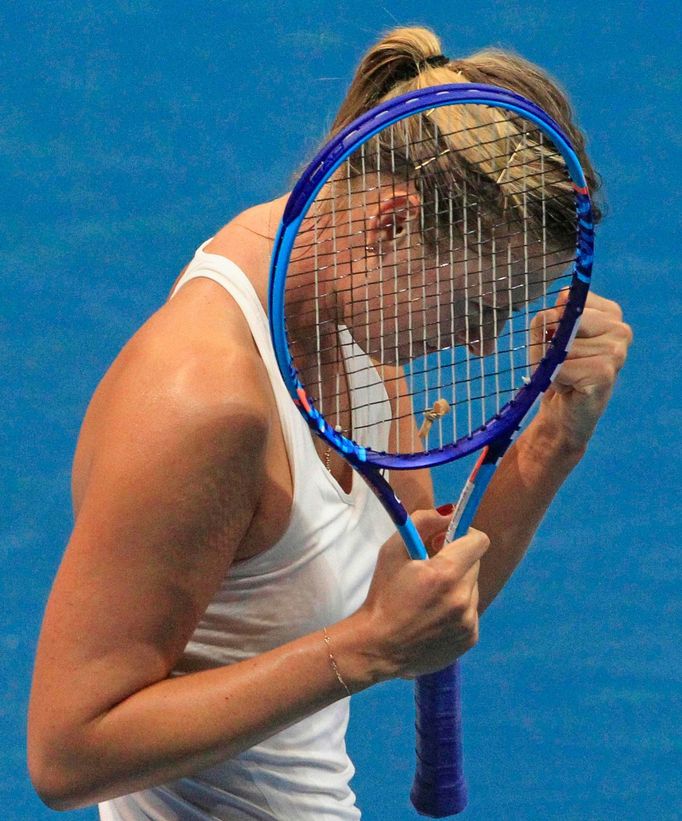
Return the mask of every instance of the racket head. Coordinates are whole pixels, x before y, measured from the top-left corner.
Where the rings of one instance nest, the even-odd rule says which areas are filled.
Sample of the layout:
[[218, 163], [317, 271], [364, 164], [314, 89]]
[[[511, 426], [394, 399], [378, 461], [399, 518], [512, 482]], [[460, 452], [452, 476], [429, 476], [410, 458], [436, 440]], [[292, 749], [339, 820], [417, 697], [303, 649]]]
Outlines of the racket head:
[[[584, 174], [575, 150], [557, 123], [531, 101], [506, 89], [480, 84], [451, 84], [421, 89], [389, 100], [367, 112], [332, 138], [308, 165], [291, 192], [275, 240], [271, 264], [269, 296], [269, 319], [276, 358], [288, 391], [312, 430], [355, 466], [370, 466], [374, 468], [405, 469], [434, 466], [457, 459], [513, 432], [541, 393], [546, 390], [564, 359], [576, 332], [590, 285], [594, 240], [591, 202]], [[298, 363], [294, 361], [287, 323], [287, 288], [290, 261], [302, 224], [321, 191], [339, 168], [379, 133], [401, 121], [446, 106], [483, 106], [501, 109], [527, 122], [550, 142], [562, 159], [573, 189], [575, 212], [575, 247], [569, 274], [565, 275], [569, 293], [562, 315], [542, 356], [521, 385], [506, 392], [511, 394], [507, 400], [459, 435], [455, 431], [448, 441], [422, 448], [377, 450], [367, 446], [355, 432], [348, 437], [327, 419], [317, 399], [305, 384]], [[425, 360], [437, 354], [430, 352], [424, 356]], [[448, 346], [453, 357], [455, 346]], [[423, 364], [424, 373], [431, 367]]]

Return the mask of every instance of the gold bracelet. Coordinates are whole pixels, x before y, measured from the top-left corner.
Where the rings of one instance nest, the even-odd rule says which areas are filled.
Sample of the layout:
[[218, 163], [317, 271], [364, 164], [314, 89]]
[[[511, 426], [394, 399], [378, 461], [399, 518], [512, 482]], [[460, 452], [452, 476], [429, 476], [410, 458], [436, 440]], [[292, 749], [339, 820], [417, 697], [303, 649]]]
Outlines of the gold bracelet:
[[326, 625], [323, 629], [325, 643], [327, 647], [330, 662], [335, 674], [337, 678], [349, 697], [351, 696], [350, 690], [343, 679], [340, 673], [331, 649], [331, 641]]

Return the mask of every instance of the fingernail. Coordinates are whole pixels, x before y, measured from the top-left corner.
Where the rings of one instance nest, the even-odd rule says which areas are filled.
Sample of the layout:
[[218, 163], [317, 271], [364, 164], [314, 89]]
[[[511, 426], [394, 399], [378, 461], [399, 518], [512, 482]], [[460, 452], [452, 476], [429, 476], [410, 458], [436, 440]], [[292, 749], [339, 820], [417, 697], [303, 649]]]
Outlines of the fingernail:
[[441, 515], [445, 516], [450, 515], [454, 512], [454, 504], [450, 503], [439, 506], [436, 508], [437, 512]]
[[545, 331], [545, 342], [550, 342], [553, 338], [555, 334], [555, 328], [547, 328]]

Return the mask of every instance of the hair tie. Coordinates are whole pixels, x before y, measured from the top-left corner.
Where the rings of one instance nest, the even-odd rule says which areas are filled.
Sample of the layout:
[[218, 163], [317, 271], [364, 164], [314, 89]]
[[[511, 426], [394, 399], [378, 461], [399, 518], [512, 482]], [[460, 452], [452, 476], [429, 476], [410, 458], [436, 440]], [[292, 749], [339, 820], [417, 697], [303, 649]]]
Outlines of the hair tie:
[[427, 65], [431, 67], [442, 67], [446, 65], [450, 62], [450, 59], [446, 56], [442, 54], [431, 56], [426, 58], [418, 64], [419, 71], [423, 70]]
[[414, 62], [410, 63], [406, 61], [388, 75], [384, 84], [377, 86], [376, 91], [376, 97], [381, 98], [393, 87], [399, 83], [408, 81], [415, 78], [427, 67], [442, 67], [448, 65], [451, 61], [444, 55], [440, 54], [425, 58], [418, 62]]

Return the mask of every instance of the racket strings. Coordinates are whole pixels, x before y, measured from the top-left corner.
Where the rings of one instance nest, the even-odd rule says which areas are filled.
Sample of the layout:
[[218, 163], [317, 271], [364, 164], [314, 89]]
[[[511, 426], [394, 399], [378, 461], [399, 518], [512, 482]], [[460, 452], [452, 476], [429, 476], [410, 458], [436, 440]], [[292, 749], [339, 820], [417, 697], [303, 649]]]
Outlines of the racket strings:
[[[313, 225], [311, 217], [307, 217], [304, 223], [299, 230], [299, 238], [296, 244], [297, 251], [302, 254], [313, 248], [318, 239], [320, 219], [317, 225]], [[354, 237], [363, 237], [366, 232], [366, 225], [357, 220], [357, 227], [352, 228], [348, 233], [344, 233], [341, 227], [335, 230], [336, 239], [350, 240]], [[547, 208], [555, 201], [565, 204], [565, 193], [544, 197], [545, 225], [557, 217]], [[518, 229], [507, 234], [496, 233], [497, 240], [511, 239], [515, 237], [523, 237], [524, 229], [522, 225]], [[454, 233], [463, 234], [464, 218], [458, 218], [453, 215], [451, 225]], [[477, 237], [477, 241], [484, 246], [490, 245], [492, 241], [490, 236], [477, 236], [476, 230], [472, 229], [467, 231], [470, 237]], [[489, 223], [491, 234], [501, 228], [509, 229], [513, 223], [500, 221]], [[341, 206], [337, 205], [335, 209], [336, 218], [344, 214], [351, 215], [355, 209], [351, 206]], [[433, 211], [437, 221], [450, 217], [449, 207]], [[431, 234], [437, 235], [440, 229], [437, 225], [433, 226], [425, 225], [423, 229], [425, 239]], [[485, 208], [485, 203], [474, 200], [469, 203], [469, 208]], [[539, 184], [536, 188], [530, 187], [527, 193], [534, 193], [543, 189]], [[397, 207], [396, 213], [409, 213], [408, 209]], [[376, 187], [371, 189], [381, 195], [383, 189]], [[348, 222], [352, 227], [352, 221], [348, 215]], [[311, 241], [305, 241], [306, 235]], [[387, 190], [384, 185], [383, 191]]]
[[[563, 164], [563, 157], [552, 145], [545, 142], [543, 134], [536, 128], [532, 130], [526, 120], [517, 120], [522, 124], [515, 136], [494, 134], [482, 139], [479, 132], [490, 131], [490, 123], [468, 124], [464, 128], [447, 129], [430, 120], [428, 116], [417, 118], [419, 133], [415, 134], [407, 129], [385, 129], [375, 141], [373, 156], [396, 176], [401, 168], [408, 177], [414, 171], [430, 171], [422, 179], [434, 178], [435, 173], [433, 163], [437, 164], [439, 172], [448, 174], [457, 182], [456, 170], [467, 166], [482, 170], [498, 184], [515, 179], [515, 169], [534, 168], [544, 162], [555, 162], [560, 169]], [[355, 177], [370, 170], [366, 154], [355, 153], [346, 166], [350, 176]], [[466, 111], [471, 112], [475, 107], [469, 106]], [[473, 151], [476, 158], [470, 158]]]
[[[491, 417], [499, 413], [503, 406], [517, 391], [524, 383], [524, 379], [516, 386], [509, 386], [493, 394], [477, 377], [470, 381], [464, 397], [451, 401], [442, 394], [439, 398], [441, 402], [445, 398], [448, 408], [447, 414], [436, 420], [437, 430], [431, 430], [431, 434], [440, 432], [443, 437], [443, 444], [448, 444], [464, 436], [470, 435], [490, 421]], [[368, 438], [364, 435], [371, 432], [379, 424], [393, 423], [397, 426], [406, 421], [413, 422], [415, 418], [424, 418], [434, 405], [422, 401], [420, 405], [418, 396], [409, 404], [402, 398], [397, 401], [394, 409], [390, 413], [386, 413], [386, 403], [382, 400], [366, 403], [365, 409], [371, 418], [370, 422], [354, 422], [353, 427], [353, 437], [360, 442]], [[441, 385], [442, 393], [446, 394], [448, 389], [462, 388], [462, 382]], [[419, 447], [410, 452], [421, 452]]]
[[[509, 307], [502, 307], [486, 306], [486, 309], [496, 314], [506, 314], [502, 318], [506, 322], [513, 321], [516, 314], [525, 313], [526, 300], [522, 300]], [[377, 320], [385, 322], [398, 318], [398, 313], [393, 314], [380, 306], [369, 307], [365, 301], [361, 300], [361, 304], [371, 322], [376, 315]], [[536, 316], [545, 313], [549, 310], [549, 306], [533, 304], [538, 300], [529, 299], [530, 303], [535, 305], [526, 315], [531, 319]], [[383, 349], [383, 337], [379, 339], [380, 347], [365, 349], [365, 353], [381, 362], [382, 361], [381, 353]], [[424, 328], [427, 333], [442, 328], [441, 317], [437, 318], [431, 322], [426, 321]], [[318, 328], [324, 337], [324, 328], [331, 332], [336, 326], [336, 322], [330, 319], [319, 322]], [[320, 353], [339, 350], [337, 343], [331, 341], [327, 344], [320, 342], [318, 348]], [[515, 331], [518, 333], [518, 329], [510, 328], [496, 333], [498, 342], [506, 337], [512, 337]], [[552, 320], [548, 318], [544, 320], [543, 327], [547, 329], [556, 327], [560, 320]], [[566, 286], [546, 291], [545, 296], [558, 296]], [[304, 342], [290, 332], [289, 337], [292, 343]], [[421, 303], [422, 299], [421, 295], [416, 295], [411, 298], [417, 303]], [[461, 314], [468, 317], [470, 327], [473, 317], [470, 309], [468, 314]], [[438, 349], [447, 351], [451, 346], [443, 344]], [[475, 342], [480, 340], [470, 336], [467, 341]], [[341, 355], [337, 362], [338, 366], [344, 362]], [[313, 307], [308, 309], [317, 314], [317, 309]], [[528, 343], [528, 349], [532, 348], [535, 343]], [[525, 289], [525, 285], [518, 285], [518, 289]], [[564, 281], [570, 278], [564, 276]], [[473, 311], [477, 311], [475, 305]], [[501, 350], [497, 353], [506, 352]]]
[[[571, 222], [573, 214], [572, 204], [566, 207], [567, 197], [554, 197], [552, 201], [561, 205], [553, 212], [541, 204], [543, 197], [527, 197], [531, 191], [546, 191], [549, 176], [553, 185], [570, 194], [571, 184], [561, 156], [536, 128], [529, 129], [527, 121], [516, 119], [513, 134], [506, 120], [500, 134], [501, 121], [497, 123], [489, 139], [481, 138], [480, 132], [491, 131], [489, 121], [477, 124], [470, 114], [476, 111], [486, 120], [494, 110], [472, 105], [466, 106], [465, 127], [439, 129], [437, 119], [443, 120], [444, 109], [431, 111], [433, 122], [427, 117], [418, 118], [418, 133], [404, 127], [403, 149], [396, 157], [395, 141], [391, 142], [394, 167], [403, 169], [403, 178], [408, 179], [413, 176], [422, 195], [439, 188], [444, 197], [461, 198], [466, 183], [470, 200], [480, 197], [481, 212], [484, 224], [496, 214], [509, 214], [509, 202], [525, 214], [544, 207], [547, 219], [552, 218], [560, 222]], [[376, 140], [378, 149], [368, 155], [381, 155], [388, 147], [381, 134]], [[356, 175], [360, 168], [351, 158], [348, 167], [350, 174]], [[360, 151], [362, 171], [366, 174], [371, 168]], [[437, 213], [424, 210], [423, 218], [426, 223]], [[445, 123], [450, 126], [453, 117], [445, 117]]]
[[[488, 377], [495, 377], [517, 371], [523, 371], [525, 375], [530, 376], [530, 370], [528, 365], [524, 363], [519, 363], [511, 367], [506, 367], [496, 370], [489, 367], [486, 371], [484, 379]], [[450, 381], [444, 380], [439, 386], [442, 390], [464, 385], [468, 382], [472, 384], [482, 381], [479, 375], [472, 375], [469, 379], [461, 378], [456, 381]], [[421, 367], [415, 366], [410, 373], [414, 379], [432, 372], [433, 365], [425, 364]], [[399, 377], [376, 380], [375, 384], [388, 385], [391, 381], [395, 383], [401, 381]], [[378, 399], [366, 402], [366, 407], [378, 406], [384, 403], [384, 399]], [[347, 374], [351, 377], [356, 374], [361, 373], [364, 369], [353, 370], [352, 366], [347, 368]], [[510, 384], [507, 390], [516, 391], [523, 385], [523, 378], [518, 385]], [[515, 353], [521, 350], [525, 350], [525, 346], [506, 350], [499, 353]], [[533, 344], [537, 349], [544, 352], [547, 343], [539, 342]], [[451, 404], [455, 405], [458, 401], [453, 394]], [[318, 397], [311, 393], [313, 400], [317, 402]], [[445, 367], [444, 363], [440, 363], [440, 367]], [[341, 397], [340, 391], [336, 396]], [[437, 353], [430, 356], [438, 356]]]
[[[465, 296], [472, 301], [484, 300], [489, 297], [498, 295], [498, 286], [507, 282], [507, 277], [499, 277], [487, 280], [480, 277], [470, 287], [468, 284], [453, 286], [449, 293], [454, 300], [460, 300]], [[506, 294], [521, 294], [521, 298], [508, 301], [503, 299], [499, 304], [488, 306], [496, 310], [520, 311], [527, 302], [534, 302], [536, 298], [527, 296], [528, 285], [524, 280], [501, 290]], [[311, 305], [304, 284], [300, 284], [300, 293], [291, 295], [290, 304], [300, 305], [299, 317], [314, 312], [317, 319], [320, 305]], [[352, 297], [358, 291], [352, 284], [342, 285], [343, 279], [339, 278], [335, 288], [330, 286], [327, 290], [318, 289], [317, 298], [348, 295]], [[409, 287], [407, 282], [396, 290], [386, 286], [382, 277], [379, 281], [382, 288], [382, 294], [384, 298], [400, 296]], [[571, 276], [568, 272], [552, 279], [553, 284], [570, 281]], [[387, 310], [381, 302], [370, 308], [370, 312]], [[562, 289], [549, 290], [549, 285], [542, 292], [547, 296], [557, 293]], [[450, 281], [441, 280], [432, 284], [433, 290], [438, 290], [438, 286]], [[379, 266], [368, 268], [368, 273], [386, 270]], [[573, 258], [559, 260], [563, 266], [573, 262]], [[433, 266], [434, 279], [439, 274], [439, 266]], [[482, 272], [483, 268], [480, 272], [475, 270], [469, 272], [472, 277]], [[413, 296], [414, 302], [420, 302], [421, 296]], [[420, 262], [426, 258], [419, 257], [415, 260]], [[397, 277], [399, 285], [403, 277]], [[427, 278], [422, 278], [421, 282], [425, 284]], [[533, 262], [530, 256], [528, 261]]]
[[501, 411], [529, 379], [547, 349], [546, 331], [558, 327], [558, 314], [545, 315], [573, 274], [565, 269], [575, 261], [576, 237], [575, 194], [561, 154], [533, 123], [482, 106], [455, 105], [408, 117], [384, 129], [359, 147], [334, 172], [303, 219], [291, 255], [285, 297], [287, 329], [294, 365], [310, 399], [331, 425], [344, 428], [359, 445], [408, 453], [440, 448], [474, 432]]
[[[320, 273], [333, 266], [334, 260], [339, 261], [331, 252], [321, 253], [319, 249], [319, 244], [311, 243], [309, 247], [311, 251], [311, 259], [306, 258], [302, 259], [296, 273], [292, 274], [289, 287], [293, 290], [299, 280], [305, 288], [307, 279], [311, 273]], [[481, 254], [486, 258], [496, 251], [496, 247], [504, 238], [497, 237], [489, 241], [480, 242], [466, 242], [461, 245], [448, 248], [448, 252], [452, 255], [481, 248]], [[520, 256], [511, 256], [507, 262], [517, 265], [526, 261], [535, 261], [545, 259], [547, 255], [546, 251], [539, 250], [531, 253], [524, 253]], [[366, 274], [386, 269], [386, 265], [381, 262], [373, 266], [367, 258], [366, 249], [357, 249], [357, 255], [350, 258], [356, 263], [367, 260], [368, 264], [365, 270]], [[556, 249], [556, 254], [566, 254], [565, 258], [557, 260], [565, 265], [575, 260], [575, 253], [568, 257], [569, 252], [575, 252], [575, 247], [566, 245], [563, 249]], [[423, 245], [424, 250], [420, 256], [412, 255], [412, 261], [427, 262], [432, 258]], [[452, 269], [452, 263], [435, 261], [430, 267], [445, 269]], [[488, 266], [479, 269], [469, 267], [468, 274], [482, 274], [488, 271]], [[511, 246], [515, 252], [524, 251], [525, 246], [521, 244], [517, 247]], [[336, 235], [336, 241], [350, 238]], [[330, 261], [324, 265], [320, 260], [326, 258]], [[357, 232], [353, 236], [359, 236], [365, 232]], [[518, 236], [510, 234], [509, 239]], [[485, 282], [493, 282], [492, 278]], [[310, 267], [305, 266], [309, 261]]]

